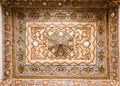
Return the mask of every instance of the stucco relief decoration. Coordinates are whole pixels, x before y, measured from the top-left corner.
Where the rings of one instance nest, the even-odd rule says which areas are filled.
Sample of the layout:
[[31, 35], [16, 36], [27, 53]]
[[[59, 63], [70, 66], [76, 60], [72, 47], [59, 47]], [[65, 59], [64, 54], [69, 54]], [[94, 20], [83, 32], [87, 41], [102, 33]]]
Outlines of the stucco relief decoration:
[[26, 0], [4, 0], [0, 2], [2, 3], [3, 15], [3, 33], [4, 31], [3, 38], [4, 43], [3, 56], [3, 69], [4, 67], [3, 75], [4, 77], [1, 86], [33, 86], [31, 85], [38, 86], [97, 86], [119, 86], [119, 78], [118, 49], [118, 8], [119, 0], [75, 0], [77, 1], [71, 0], [30, 0], [32, 1]]
[[[95, 64], [96, 56], [95, 57], [96, 51], [96, 47], [95, 49], [96, 43], [96, 38], [95, 40], [96, 34], [96, 29], [95, 31], [96, 25], [96, 24], [90, 22], [89, 24], [87, 23], [74, 23], [76, 22], [68, 23], [66, 22], [62, 23], [61, 22], [55, 23], [45, 22], [47, 23], [41, 23], [36, 22], [32, 23], [27, 23], [26, 37], [27, 38], [26, 43], [26, 62], [28, 59], [28, 63], [32, 62], [30, 63], [50, 64], [54, 63], [59, 64], [65, 63], [72, 64], [84, 64], [82, 65], [89, 64]], [[85, 52], [82, 52], [83, 51]]]

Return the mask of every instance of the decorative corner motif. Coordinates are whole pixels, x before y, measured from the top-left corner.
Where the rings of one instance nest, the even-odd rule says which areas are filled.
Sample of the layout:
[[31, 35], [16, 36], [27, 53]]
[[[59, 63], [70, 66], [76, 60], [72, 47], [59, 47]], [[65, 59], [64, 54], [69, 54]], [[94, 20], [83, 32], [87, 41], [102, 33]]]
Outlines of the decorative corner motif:
[[[61, 83], [65, 81], [64, 79], [70, 79], [76, 86], [90, 84], [90, 86], [94, 86], [99, 85], [107, 86], [111, 84], [113, 86], [119, 86], [118, 77], [119, 76], [118, 69], [118, 41], [118, 30], [117, 26], [118, 22], [118, 9], [117, 7], [120, 2], [119, 0], [92, 0], [94, 2], [88, 2], [91, 0], [86, 0], [84, 3], [83, 0], [76, 1], [71, 3], [71, 0], [60, 1], [60, 0], [33, 0], [29, 2], [29, 0], [14, 0], [15, 2], [11, 0], [2, 0], [0, 1], [3, 5], [3, 14], [4, 22], [3, 20], [4, 34], [4, 54], [4, 80], [1, 84], [1, 86], [10, 86], [15, 84], [17, 86], [23, 84], [28, 84], [24, 86], [34, 85], [38, 85], [36, 78], [39, 80], [40, 85], [44, 80], [42, 82], [41, 77], [44, 79], [49, 78], [55, 79], [55, 75], [59, 76]], [[85, 57], [80, 59], [84, 60], [89, 59], [90, 54], [89, 52], [89, 48], [94, 48], [94, 46], [89, 47], [91, 42], [89, 42], [91, 36], [90, 32], [89, 27], [85, 27], [91, 22], [93, 22], [97, 25], [96, 28], [96, 54], [96, 60], [93, 65], [80, 65], [72, 64], [65, 66], [66, 63], [62, 65], [54, 63], [54, 65], [50, 64], [45, 65], [43, 64], [38, 65], [31, 64], [27, 64], [26, 59], [26, 31], [26, 22], [52, 22], [52, 24], [49, 23], [47, 26], [45, 24], [39, 25], [37, 28], [31, 28], [34, 30], [28, 31], [28, 33], [33, 32], [33, 35], [27, 37], [32, 37], [34, 42], [35, 43], [31, 42], [30, 48], [33, 45], [33, 60], [36, 55], [41, 57], [43, 53], [41, 49], [45, 47], [47, 41], [50, 46], [47, 47], [47, 49], [52, 55], [56, 56], [57, 60], [60, 58], [57, 57], [63, 56], [68, 57], [69, 53], [73, 52], [73, 45], [74, 45], [72, 37], [74, 37], [74, 33], [77, 33], [76, 36], [77, 41], [76, 46], [82, 49], [85, 48], [84, 52], [80, 54], [83, 55]], [[65, 26], [64, 29], [70, 32], [63, 31], [59, 31], [53, 30], [54, 22], [80, 22], [86, 22], [86, 26], [81, 27], [81, 25], [76, 26], [70, 24], [70, 26], [66, 25]], [[47, 40], [44, 37], [48, 35], [47, 28], [49, 28], [48, 32], [52, 30], [53, 34], [49, 36]], [[89, 79], [93, 81], [80, 81], [78, 80], [80, 79]], [[60, 37], [65, 33], [69, 38]], [[44, 85], [49, 84], [50, 80], [49, 81], [45, 81]], [[76, 32], [80, 30], [80, 28], [84, 32]], [[40, 48], [36, 51], [38, 44]], [[60, 78], [65, 75], [69, 77]], [[75, 51], [78, 55], [80, 51]], [[12, 78], [16, 79], [16, 81], [10, 79]], [[73, 34], [73, 36], [70, 36], [69, 33]], [[62, 38], [64, 41], [59, 42]], [[25, 79], [33, 79], [31, 81]], [[17, 80], [22, 78], [24, 80]], [[67, 86], [69, 82], [66, 81]], [[78, 45], [82, 43], [82, 46]], [[67, 43], [70, 46], [66, 46]], [[37, 52], [41, 50], [41, 53]], [[72, 79], [78, 79], [75, 81]], [[60, 82], [57, 79], [56, 82]], [[110, 81], [114, 79], [116, 81]], [[58, 27], [60, 25], [55, 25]], [[90, 36], [85, 36], [89, 34]], [[37, 41], [35, 40], [37, 36]], [[46, 40], [41, 40], [43, 38]], [[28, 39], [27, 41], [32, 41]], [[44, 33], [44, 35], [40, 34]], [[91, 34], [93, 35], [95, 36], [95, 34]], [[82, 40], [79, 38], [83, 38]], [[74, 48], [77, 50], [78, 48]], [[74, 77], [79, 76], [81, 77]], [[44, 54], [47, 55], [49, 54]], [[48, 56], [43, 56], [46, 57]], [[50, 59], [52, 58], [47, 58]]]
[[10, 0], [1, 0], [0, 3], [4, 5], [5, 6], [9, 6], [10, 4]]
[[11, 86], [13, 80], [12, 79], [8, 79], [4, 81], [0, 84], [0, 86]]
[[114, 86], [120, 86], [120, 82], [119, 81], [113, 80], [112, 82], [111, 80], [111, 85]]
[[119, 5], [120, 4], [120, 0], [111, 0], [109, 3], [110, 8], [111, 7], [115, 7]]

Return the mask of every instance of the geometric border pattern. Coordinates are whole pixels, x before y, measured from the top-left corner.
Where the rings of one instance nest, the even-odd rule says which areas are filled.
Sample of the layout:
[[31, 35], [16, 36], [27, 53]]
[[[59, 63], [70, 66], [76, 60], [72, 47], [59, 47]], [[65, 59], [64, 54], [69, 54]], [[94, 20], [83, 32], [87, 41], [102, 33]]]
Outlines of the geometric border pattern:
[[[104, 84], [104, 86], [110, 85], [109, 84], [110, 81], [112, 86], [117, 86], [119, 85], [119, 81], [118, 66], [119, 66], [118, 61], [118, 21], [117, 23], [118, 19], [118, 2], [120, 1], [114, 0], [107, 3], [109, 4], [107, 12], [108, 12], [108, 18], [109, 20], [107, 21], [109, 24], [107, 28], [109, 29], [106, 29], [110, 32], [106, 33], [110, 35], [106, 37], [108, 37], [107, 40], [109, 41], [108, 45], [109, 45], [107, 49], [110, 51], [108, 54], [110, 58], [110, 79], [105, 81], [101, 81], [98, 83], [103, 84]], [[4, 32], [3, 36], [4, 40], [3, 38], [4, 43], [3, 50], [4, 58], [3, 56], [4, 62], [4, 80], [1, 85], [3, 86], [7, 84], [8, 85], [18, 85], [23, 84], [25, 80], [21, 80], [19, 83], [19, 80], [16, 80], [12, 78], [11, 74], [12, 70], [11, 72], [11, 68], [13, 65], [11, 63], [12, 60], [11, 59], [12, 55], [11, 54], [12, 46], [15, 45], [10, 42], [15, 40], [11, 40], [12, 34], [12, 28], [13, 28], [11, 24], [11, 10], [9, 6], [6, 6], [9, 4], [9, 0], [8, 3], [6, 0], [7, 4], [6, 2], [3, 6], [3, 28], [4, 26], [3, 32]], [[27, 83], [26, 86], [29, 85], [34, 85], [34, 81], [29, 81], [29, 80], [25, 83]], [[89, 82], [89, 85], [95, 85], [96, 84], [93, 84], [95, 81], [88, 81]], [[24, 7], [19, 4], [19, 2], [15, 3], [19, 6]], [[11, 5], [11, 7], [16, 5], [14, 5], [10, 3]], [[57, 6], [62, 6], [61, 3]], [[47, 85], [49, 81], [46, 81]], [[79, 83], [79, 79], [77, 82]], [[76, 82], [75, 80], [72, 81]], [[81, 85], [83, 85], [86, 83], [82, 82], [85, 83]], [[90, 83], [90, 82], [93, 83], [91, 84]], [[27, 84], [30, 83], [32, 84]], [[18, 83], [16, 82], [18, 81]], [[43, 80], [42, 82], [44, 82]], [[86, 80], [85, 82], [87, 82]], [[45, 4], [46, 6], [46, 3]]]
[[[65, 8], [64, 12], [61, 12], [61, 9], [48, 10], [46, 14], [46, 9], [41, 9], [34, 11], [30, 9], [24, 9], [24, 13], [20, 13], [22, 12], [16, 8], [14, 8], [11, 13], [13, 14], [14, 12], [14, 15], [12, 15], [12, 31], [13, 29], [12, 35], [12, 39], [15, 41], [12, 41], [13, 47], [12, 56], [13, 72], [13, 77], [16, 78], [34, 78], [32, 79], [41, 78], [45, 78], [43, 79], [50, 77], [48, 78], [69, 79], [80, 79], [84, 78], [89, 79], [95, 79], [99, 78], [104, 79], [108, 79], [110, 74], [109, 71], [109, 57], [107, 61], [107, 51], [108, 53], [107, 46], [109, 45], [105, 44], [108, 42], [106, 36], [107, 30], [106, 25], [107, 27], [106, 18], [106, 10], [100, 9], [100, 8], [94, 11], [87, 9], [84, 12], [84, 10], [79, 9], [75, 10], [73, 14], [71, 10], [67, 10], [67, 12]], [[26, 27], [26, 23], [32, 21], [33, 23], [33, 19], [36, 22], [45, 22], [39, 26], [42, 26], [47, 25], [47, 29], [50, 26], [52, 26], [51, 30], [53, 30], [54, 26], [58, 25], [61, 27], [60, 28], [65, 26], [66, 28], [68, 27], [72, 29], [73, 27], [80, 28], [81, 28], [82, 25], [85, 28], [89, 26], [90, 27], [95, 27], [94, 24], [91, 25], [92, 22], [95, 22], [95, 26], [96, 24], [97, 26], [95, 33], [97, 33], [94, 35], [96, 40], [95, 47], [92, 49], [96, 48], [97, 54], [96, 52], [95, 57], [97, 57], [95, 65], [91, 65], [85, 64], [85, 66], [82, 64], [74, 62], [71, 64], [62, 63], [62, 65], [56, 62], [49, 64], [50, 63], [42, 64], [43, 63], [29, 65], [24, 62], [26, 62], [25, 60], [26, 56], [25, 53], [26, 47], [25, 43], [26, 39], [26, 36], [25, 31], [29, 28], [24, 28]], [[59, 21], [63, 22], [65, 21], [69, 23], [68, 24], [67, 27], [64, 22], [64, 25], [62, 23], [59, 25]], [[48, 23], [48, 26], [46, 20], [50, 22], [54, 21], [52, 25], [52, 23]], [[85, 33], [89, 33], [87, 29], [85, 32]], [[73, 24], [71, 23], [73, 23], [72, 21], [77, 22]], [[90, 14], [89, 17], [87, 17], [88, 15], [86, 14]], [[37, 16], [37, 15], [41, 15], [42, 17]], [[68, 20], [68, 18], [65, 18], [69, 16], [69, 21]], [[46, 29], [44, 33], [48, 31]], [[77, 12], [77, 10], [81, 11], [79, 12]], [[71, 14], [69, 15], [68, 13], [70, 12]], [[21, 15], [25, 15], [23, 16], [21, 18]], [[74, 14], [74, 18], [73, 20], [73, 15]], [[45, 10], [45, 11], [41, 11], [41, 10]], [[89, 10], [89, 12], [86, 11], [87, 10]], [[98, 12], [97, 10], [99, 10], [99, 14]], [[54, 22], [56, 22], [56, 25], [55, 24]], [[80, 16], [81, 13], [81, 18]], [[83, 25], [81, 24], [84, 23]], [[97, 42], [97, 47], [96, 45]], [[42, 14], [43, 12], [43, 16]], [[60, 20], [59, 18], [60, 16]], [[77, 23], [78, 21], [78, 25]]]

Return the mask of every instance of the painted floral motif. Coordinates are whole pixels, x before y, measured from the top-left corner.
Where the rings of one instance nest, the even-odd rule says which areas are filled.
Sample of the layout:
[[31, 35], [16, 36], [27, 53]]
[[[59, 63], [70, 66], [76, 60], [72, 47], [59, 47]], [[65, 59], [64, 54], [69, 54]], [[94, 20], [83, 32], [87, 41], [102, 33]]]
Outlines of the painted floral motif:
[[63, 22], [53, 23], [49, 22], [45, 24], [43, 23], [39, 23], [35, 22], [33, 23], [27, 23], [26, 28], [26, 38], [27, 36], [26, 45], [26, 61], [28, 61], [28, 63], [32, 63], [32, 64], [36, 63], [43, 64], [45, 63], [46, 65], [49, 64], [53, 64], [54, 62], [58, 64], [66, 63], [69, 64], [73, 63], [80, 64], [94, 64], [95, 60], [94, 57], [95, 59], [96, 47], [95, 49], [96, 39], [95, 41], [96, 32], [95, 27], [96, 27], [94, 23], [88, 23], [90, 24], [84, 23], [77, 23], [75, 22], [72, 24], [66, 22], [62, 23]]
[[29, 13], [28, 17], [35, 19], [38, 19], [39, 17], [39, 13], [37, 13], [33, 11]]
[[[30, 86], [28, 85], [33, 85], [37, 86], [38, 84], [41, 85], [52, 85], [50, 86], [56, 85], [56, 86], [62, 83], [61, 85], [71, 85], [71, 83], [76, 86], [83, 85], [90, 85], [94, 86], [98, 85], [105, 86], [109, 85], [114, 86], [119, 86], [118, 71], [118, 43], [117, 45], [118, 38], [117, 34], [118, 34], [117, 22], [118, 16], [117, 10], [118, 12], [117, 6], [119, 1], [117, 0], [105, 1], [90, 3], [86, 2], [75, 1], [71, 2], [66, 1], [57, 3], [53, 1], [50, 2], [46, 1], [45, 3], [41, 3], [41, 1], [35, 0], [33, 0], [28, 3], [28, 0], [20, 1], [14, 1], [14, 2], [7, 0], [3, 1], [2, 2], [4, 6], [3, 9], [4, 18], [3, 22], [4, 28], [3, 30], [5, 34], [4, 35], [4, 80], [1, 85], [2, 86], [17, 85], [15, 86], [21, 85]], [[54, 65], [50, 64], [45, 65], [36, 63], [35, 62], [35, 66], [32, 65], [25, 62], [25, 56], [26, 52], [25, 48], [26, 48], [25, 42], [26, 38], [25, 39], [26, 32], [25, 34], [26, 28], [26, 22], [34, 21], [35, 22], [45, 22], [45, 18], [44, 13], [48, 11], [51, 15], [47, 15], [46, 19], [50, 22], [74, 22], [72, 21], [79, 22], [96, 22], [99, 27], [96, 28], [97, 33], [96, 38], [96, 55], [97, 59], [94, 60], [98, 61], [93, 65], [84, 65], [72, 63], [71, 65], [67, 65], [64, 63], [62, 63], [66, 66], [59, 66], [62, 64], [58, 64], [54, 63]], [[60, 76], [59, 78], [63, 79], [61, 75], [65, 75], [67, 76], [63, 78], [70, 79], [101, 79], [99, 82], [99, 80], [87, 81], [72, 80], [68, 81], [63, 80], [59, 82], [59, 80], [54, 82], [50, 80], [43, 80], [39, 81], [33, 80], [23, 80], [24, 78], [28, 79], [30, 78], [33, 79], [37, 78], [38, 79], [44, 78], [46, 79], [49, 75], [49, 78], [53, 78], [51, 77], [55, 75]], [[85, 55], [85, 59], [81, 58], [84, 60], [88, 57], [90, 56], [88, 51], [88, 47], [89, 47], [91, 42], [88, 42], [88, 40], [84, 40], [84, 48], [86, 48], [87, 55]], [[25, 12], [23, 14], [22, 11], [24, 10], [17, 10], [20, 9], [24, 9], [18, 7], [28, 7], [30, 6], [39, 7], [40, 9], [33, 12], [33, 9], [29, 8], [30, 9], [24, 8]], [[36, 46], [34, 46], [33, 51], [35, 51], [35, 47], [40, 43], [36, 41], [32, 44]], [[68, 10], [64, 9], [60, 8], [60, 7], [71, 8], [73, 8]], [[59, 7], [59, 8], [60, 9], [54, 9], [54, 11], [52, 10], [55, 6]], [[74, 8], [74, 11], [75, 11], [74, 15], [69, 16], [73, 11]], [[40, 7], [46, 7], [48, 6], [47, 10], [46, 10]], [[89, 34], [89, 30], [84, 32], [86, 32], [85, 34]], [[36, 36], [33, 36], [34, 41], [36, 38]], [[40, 76], [44, 75], [47, 77], [42, 77]], [[12, 80], [13, 77], [15, 79], [17, 80]], [[100, 38], [104, 38], [101, 41]], [[43, 42], [43, 45], [45, 45], [45, 42]], [[26, 77], [25, 74], [29, 74]], [[89, 39], [87, 36], [85, 38]], [[39, 76], [34, 76], [37, 74]], [[84, 37], [83, 33], [82, 37]], [[59, 10], [61, 9], [64, 11]], [[19, 80], [16, 79], [17, 77]], [[23, 78], [22, 80], [19, 79]], [[80, 41], [79, 38], [78, 41]], [[86, 9], [89, 8], [91, 9]], [[82, 15], [85, 14], [87, 15]], [[77, 35], [76, 38], [78, 37]]]
[[73, 20], [77, 19], [78, 15], [74, 12], [72, 14], [71, 12], [70, 18]]
[[48, 43], [48, 49], [54, 54], [56, 58], [61, 59], [61, 58], [65, 59], [68, 54], [70, 54], [73, 49], [73, 46], [74, 42], [72, 41], [74, 41], [72, 37], [66, 32], [60, 31], [53, 33], [48, 40], [49, 45]]
[[45, 20], [49, 20], [51, 17], [50, 13], [49, 12], [45, 12], [44, 14], [44, 18]]

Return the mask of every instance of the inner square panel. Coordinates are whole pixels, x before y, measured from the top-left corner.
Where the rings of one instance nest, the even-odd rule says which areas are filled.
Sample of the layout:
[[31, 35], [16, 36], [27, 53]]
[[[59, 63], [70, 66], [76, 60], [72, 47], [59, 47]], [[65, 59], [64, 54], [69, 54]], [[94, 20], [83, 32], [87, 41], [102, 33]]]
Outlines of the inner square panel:
[[29, 64], [38, 64], [50, 65], [48, 64], [57, 65], [64, 65], [66, 64], [75, 65], [79, 64], [84, 65], [95, 65], [96, 63], [96, 30], [97, 30], [95, 22], [57, 22], [51, 23], [53, 22], [27, 22], [26, 25], [26, 63]]

